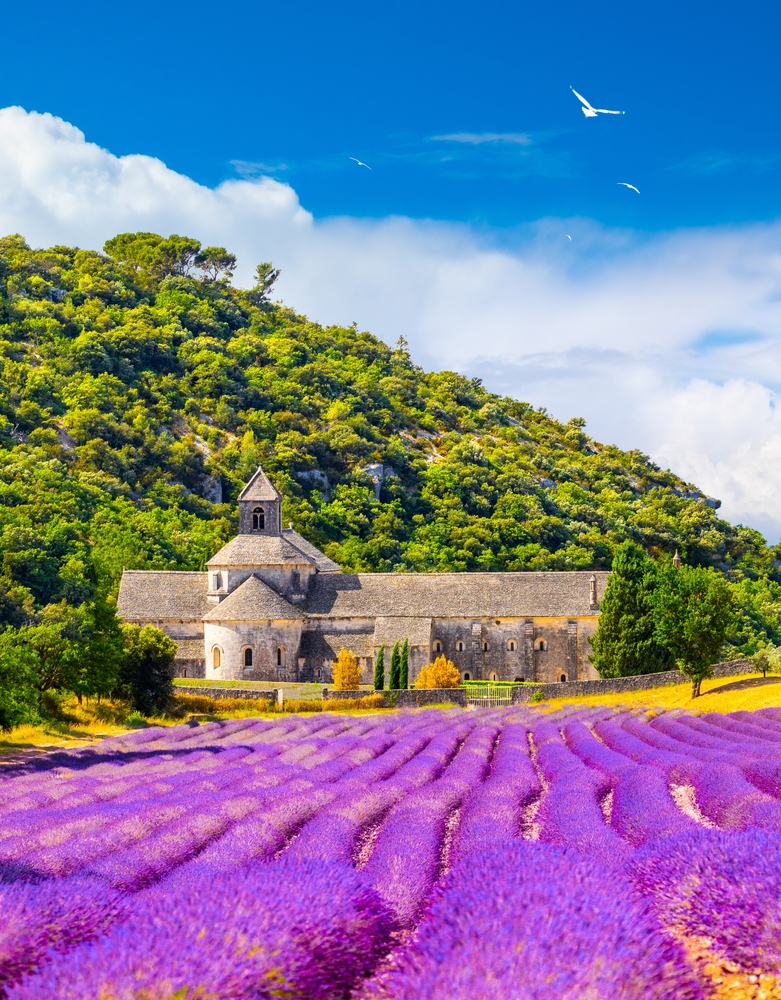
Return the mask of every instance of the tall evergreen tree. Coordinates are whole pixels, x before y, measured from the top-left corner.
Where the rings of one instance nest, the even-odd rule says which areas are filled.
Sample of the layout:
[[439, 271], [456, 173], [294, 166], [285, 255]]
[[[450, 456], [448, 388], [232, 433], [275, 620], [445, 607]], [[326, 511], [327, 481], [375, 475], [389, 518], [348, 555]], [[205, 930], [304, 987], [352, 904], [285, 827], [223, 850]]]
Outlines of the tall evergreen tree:
[[392, 649], [389, 676], [389, 690], [399, 690], [401, 679], [400, 675], [401, 662], [399, 646], [399, 642], [396, 641]]
[[384, 644], [381, 644], [378, 651], [375, 664], [374, 679], [374, 689], [381, 692], [384, 688], [384, 654], [385, 648]]
[[631, 541], [625, 541], [616, 550], [611, 573], [601, 604], [598, 628], [591, 641], [594, 654], [590, 658], [602, 678], [645, 674], [675, 668], [674, 656], [656, 639], [653, 598], [657, 580], [657, 568], [642, 547]]
[[400, 689], [406, 689], [409, 687], [408, 680], [408, 661], [409, 649], [408, 638], [405, 637], [401, 651], [400, 670]]

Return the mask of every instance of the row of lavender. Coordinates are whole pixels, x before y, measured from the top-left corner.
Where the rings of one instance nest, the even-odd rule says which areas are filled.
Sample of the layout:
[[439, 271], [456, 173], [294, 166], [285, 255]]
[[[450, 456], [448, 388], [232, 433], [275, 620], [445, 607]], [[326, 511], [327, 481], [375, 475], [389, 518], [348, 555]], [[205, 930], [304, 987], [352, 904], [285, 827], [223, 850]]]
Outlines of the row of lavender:
[[7, 777], [0, 788], [0, 902], [0, 982], [14, 1000], [140, 1000], [283, 997], [448, 998], [565, 997], [704, 998], [707, 989], [679, 939], [703, 934], [724, 954], [748, 970], [781, 970], [779, 827], [781, 823], [781, 710], [723, 716], [657, 718], [593, 710], [544, 716], [517, 709], [485, 713], [437, 712], [355, 719], [330, 716], [147, 730], [101, 744], [98, 749]]

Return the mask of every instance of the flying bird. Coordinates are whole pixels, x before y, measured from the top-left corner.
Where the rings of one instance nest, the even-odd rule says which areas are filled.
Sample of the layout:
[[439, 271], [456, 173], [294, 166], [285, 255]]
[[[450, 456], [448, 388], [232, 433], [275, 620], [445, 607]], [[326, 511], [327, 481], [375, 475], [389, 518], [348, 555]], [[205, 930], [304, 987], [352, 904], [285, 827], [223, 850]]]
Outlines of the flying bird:
[[567, 236], [566, 238], [571, 241], [572, 239], [571, 235], [567, 234]]
[[593, 108], [587, 100], [570, 86], [570, 88], [575, 95], [581, 102], [583, 106], [581, 109], [583, 113], [586, 117], [595, 117], [599, 114], [623, 114], [626, 112], [603, 109], [599, 109]]
[[367, 169], [371, 170], [371, 168], [365, 163], [354, 157], [350, 156], [351, 157], [347, 157], [355, 162], [360, 166], [366, 167]]
[[635, 186], [627, 182], [617, 182], [618, 185], [626, 186], [628, 188], [636, 192], [636, 193], [640, 194], [639, 189]]

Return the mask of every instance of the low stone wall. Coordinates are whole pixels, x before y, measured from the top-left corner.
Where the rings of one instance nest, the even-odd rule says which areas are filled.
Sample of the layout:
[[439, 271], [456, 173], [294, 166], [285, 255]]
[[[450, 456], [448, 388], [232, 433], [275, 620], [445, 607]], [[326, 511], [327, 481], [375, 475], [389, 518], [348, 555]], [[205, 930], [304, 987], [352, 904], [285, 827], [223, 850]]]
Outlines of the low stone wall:
[[[536, 691], [542, 699], [584, 696], [645, 690], [671, 685], [690, 684], [690, 679], [677, 670], [629, 677], [557, 683], [516, 685], [511, 688], [513, 705], [531, 703]], [[409, 708], [435, 704], [451, 703], [463, 706], [467, 704], [465, 687], [440, 689], [416, 689], [380, 692], [384, 695], [384, 707]], [[238, 688], [176, 685], [174, 693], [202, 695], [217, 699], [235, 698], [277, 700], [279, 691]], [[714, 665], [713, 672], [715, 677], [727, 677], [753, 672], [752, 662], [746, 658]], [[343, 700], [347, 701], [366, 697], [376, 693], [372, 690], [340, 691], [324, 688], [322, 692], [323, 699]], [[296, 701], [285, 693], [285, 701]]]
[[415, 689], [377, 692], [373, 691], [340, 691], [324, 689], [323, 694], [324, 699], [352, 700], [369, 696], [378, 693], [384, 695], [384, 707], [405, 708], [436, 704], [451, 703], [466, 706], [466, 692], [464, 687], [458, 688], [434, 689]]
[[174, 685], [174, 696], [179, 694], [204, 696], [216, 699], [259, 699], [276, 701], [278, 696], [277, 689], [263, 690], [257, 689], [220, 687], [180, 685]]
[[[620, 693], [675, 685], [690, 684], [690, 679], [678, 670], [669, 671], [635, 676], [537, 685], [517, 686], [512, 689], [512, 703], [529, 703], [537, 690], [541, 693], [542, 700], [553, 698], [585, 696], [612, 693]], [[715, 665], [713, 671], [714, 677], [727, 677], [752, 672], [751, 660], [739, 659]]]

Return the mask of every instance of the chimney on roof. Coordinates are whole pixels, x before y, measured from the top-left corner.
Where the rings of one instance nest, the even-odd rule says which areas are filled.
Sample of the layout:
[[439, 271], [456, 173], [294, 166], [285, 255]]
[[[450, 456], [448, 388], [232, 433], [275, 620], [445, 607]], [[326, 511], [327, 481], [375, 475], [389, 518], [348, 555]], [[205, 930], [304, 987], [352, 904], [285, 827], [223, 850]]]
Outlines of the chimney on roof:
[[259, 466], [238, 497], [240, 518], [239, 533], [272, 536], [279, 536], [281, 532], [281, 497]]
[[592, 574], [589, 581], [589, 604], [590, 610], [598, 610], [599, 605], [597, 595], [597, 581], [596, 576]]

